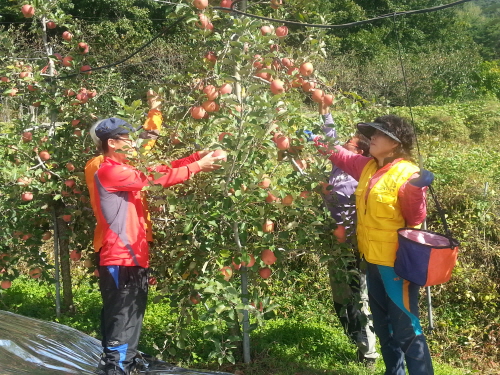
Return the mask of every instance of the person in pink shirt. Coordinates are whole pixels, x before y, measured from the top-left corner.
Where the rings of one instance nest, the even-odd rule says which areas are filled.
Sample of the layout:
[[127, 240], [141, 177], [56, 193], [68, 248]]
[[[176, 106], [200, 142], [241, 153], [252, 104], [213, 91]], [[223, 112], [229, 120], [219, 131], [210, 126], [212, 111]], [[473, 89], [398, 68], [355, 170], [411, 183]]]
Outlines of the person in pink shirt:
[[[359, 252], [367, 264], [367, 278], [369, 301], [375, 332], [380, 342], [382, 355], [386, 366], [385, 375], [406, 375], [405, 367], [410, 375], [434, 375], [430, 352], [420, 324], [418, 306], [419, 286], [398, 276], [394, 271], [394, 265], [398, 244], [397, 230], [402, 227], [415, 227], [422, 223], [426, 216], [426, 190], [435, 177], [431, 172], [417, 167], [412, 161], [412, 151], [414, 136], [412, 128], [405, 119], [393, 115], [385, 115], [377, 118], [372, 122], [357, 124], [358, 131], [370, 139], [370, 157], [351, 152], [340, 146], [331, 147], [327, 144], [321, 143], [318, 136], [311, 137], [321, 152], [327, 155], [334, 164], [359, 182], [355, 192], [357, 217], [356, 229]], [[325, 115], [329, 110], [325, 107]]]

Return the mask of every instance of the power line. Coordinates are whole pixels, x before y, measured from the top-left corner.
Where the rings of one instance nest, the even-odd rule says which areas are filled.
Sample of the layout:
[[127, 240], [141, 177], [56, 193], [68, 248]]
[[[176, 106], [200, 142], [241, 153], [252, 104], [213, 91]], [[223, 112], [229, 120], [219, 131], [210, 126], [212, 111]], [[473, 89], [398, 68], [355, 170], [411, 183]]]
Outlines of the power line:
[[134, 56], [151, 44], [157, 39], [164, 34], [171, 30], [178, 24], [188, 17], [187, 15], [180, 18], [170, 25], [171, 26], [166, 27], [161, 31], [154, 37], [140, 47], [135, 51], [123, 59], [113, 63], [89, 69], [81, 72], [59, 77], [49, 77], [55, 79], [64, 79], [76, 76], [82, 73], [87, 73], [93, 71], [100, 70], [112, 67], [121, 64]]
[[473, 0], [461, 0], [447, 4], [424, 9], [396, 12], [378, 16], [373, 18], [344, 24], [334, 25], [311, 24], [293, 21], [281, 20], [252, 14], [234, 9], [237, 4], [245, 0], [235, 0], [232, 4], [230, 8], [222, 7], [213, 7], [213, 9], [229, 11], [252, 18], [281, 23], [281, 24], [308, 27], [327, 29], [334, 29], [350, 27], [373, 22], [378, 20], [396, 16], [418, 14], [434, 12], [461, 4]]
[[[328, 29], [345, 28], [373, 22], [380, 19], [405, 15], [428, 13], [437, 11], [455, 6], [473, 0], [461, 0], [447, 4], [423, 9], [398, 12], [394, 12], [389, 14], [381, 15], [377, 17], [365, 20], [352, 22], [347, 24], [333, 25], [311, 24], [293, 21], [279, 20], [267, 17], [259, 16], [234, 9], [237, 4], [245, 0], [235, 0], [232, 4], [230, 8], [220, 7], [213, 7], [213, 9], [220, 10], [226, 10], [252, 18], [260, 19], [285, 24], [306, 27], [310, 27]], [[162, 35], [171, 30], [182, 21], [188, 17], [188, 14], [176, 20], [171, 26], [165, 28], [153, 38], [144, 44], [135, 51], [123, 59], [113, 63], [89, 69], [81, 72], [59, 77], [50, 77], [50, 79], [64, 79], [76, 76], [82, 73], [87, 73], [93, 71], [109, 68], [123, 63], [137, 54], [151, 44]], [[174, 3], [170, 4], [179, 5]]]

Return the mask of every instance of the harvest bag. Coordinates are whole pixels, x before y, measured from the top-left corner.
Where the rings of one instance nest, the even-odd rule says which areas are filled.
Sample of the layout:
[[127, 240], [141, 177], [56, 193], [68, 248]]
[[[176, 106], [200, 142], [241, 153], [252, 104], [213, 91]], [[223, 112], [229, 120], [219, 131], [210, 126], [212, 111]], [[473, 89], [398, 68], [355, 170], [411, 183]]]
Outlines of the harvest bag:
[[429, 286], [441, 284], [446, 282], [450, 279], [452, 271], [456, 263], [458, 251], [459, 242], [449, 236], [445, 236], [434, 232], [411, 228], [402, 228], [398, 230], [398, 238], [399, 244], [394, 269], [397, 275], [418, 285], [423, 286]]

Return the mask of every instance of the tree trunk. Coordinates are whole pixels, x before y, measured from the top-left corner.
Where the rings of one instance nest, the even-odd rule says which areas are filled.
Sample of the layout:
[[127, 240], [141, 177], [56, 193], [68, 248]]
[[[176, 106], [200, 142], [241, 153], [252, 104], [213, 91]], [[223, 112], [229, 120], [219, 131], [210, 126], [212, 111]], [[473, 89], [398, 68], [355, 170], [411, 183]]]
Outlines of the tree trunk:
[[74, 308], [72, 288], [72, 279], [71, 274], [69, 245], [70, 241], [69, 237], [70, 231], [68, 225], [61, 217], [63, 215], [64, 205], [61, 203], [57, 203], [55, 208], [56, 212], [56, 219], [58, 231], [59, 249], [59, 259], [61, 271], [61, 276], [63, 287], [63, 299], [62, 310], [65, 312], [74, 312]]

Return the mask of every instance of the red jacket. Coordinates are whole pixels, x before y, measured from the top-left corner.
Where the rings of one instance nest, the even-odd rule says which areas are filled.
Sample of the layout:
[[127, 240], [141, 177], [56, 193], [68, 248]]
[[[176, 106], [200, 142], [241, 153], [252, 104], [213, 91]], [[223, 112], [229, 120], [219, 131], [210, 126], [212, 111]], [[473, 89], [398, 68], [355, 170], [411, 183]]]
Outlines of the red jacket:
[[100, 266], [115, 265], [149, 267], [149, 249], [146, 235], [145, 214], [141, 192], [143, 188], [151, 184], [161, 184], [165, 188], [185, 181], [200, 170], [198, 163], [196, 163], [200, 156], [196, 153], [188, 157], [172, 162], [172, 168], [165, 166], [157, 166], [154, 171], [163, 175], [155, 180], [152, 176], [147, 176], [129, 164], [123, 164], [106, 157], [94, 176], [95, 189], [94, 194], [95, 205], [94, 210], [99, 225], [103, 230], [103, 239], [100, 258]]

